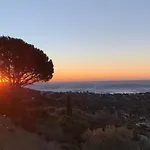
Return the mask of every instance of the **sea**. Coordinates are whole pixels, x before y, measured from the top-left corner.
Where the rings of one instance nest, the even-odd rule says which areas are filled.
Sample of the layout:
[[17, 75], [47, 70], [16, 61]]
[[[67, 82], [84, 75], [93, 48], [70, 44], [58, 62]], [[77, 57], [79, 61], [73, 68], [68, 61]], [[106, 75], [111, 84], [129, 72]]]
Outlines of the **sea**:
[[53, 82], [41, 83], [37, 83], [27, 86], [27, 88], [33, 89], [41, 91], [45, 91], [62, 92], [85, 92], [102, 93], [112, 93], [110, 94], [119, 93], [139, 93], [150, 92], [150, 80], [132, 80], [128, 81], [94, 81], [76, 82]]

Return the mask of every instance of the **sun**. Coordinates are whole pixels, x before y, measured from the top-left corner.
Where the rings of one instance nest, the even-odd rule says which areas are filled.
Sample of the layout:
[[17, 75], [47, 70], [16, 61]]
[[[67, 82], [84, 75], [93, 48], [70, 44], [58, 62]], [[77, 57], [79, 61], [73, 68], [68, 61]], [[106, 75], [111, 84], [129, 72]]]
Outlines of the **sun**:
[[0, 84], [8, 82], [1, 74], [0, 76]]

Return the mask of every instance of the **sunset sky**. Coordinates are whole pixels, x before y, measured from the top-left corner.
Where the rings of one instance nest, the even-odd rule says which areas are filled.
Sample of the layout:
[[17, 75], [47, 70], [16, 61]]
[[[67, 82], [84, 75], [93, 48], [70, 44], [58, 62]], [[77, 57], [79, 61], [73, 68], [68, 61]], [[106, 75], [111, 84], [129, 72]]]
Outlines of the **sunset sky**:
[[14, 37], [21, 38], [29, 43], [33, 44], [44, 51], [54, 62], [55, 70], [53, 81], [91, 80], [104, 80], [137, 79], [150, 79], [150, 0], [42, 0], [1, 0], [0, 7], [0, 35], [8, 35]]

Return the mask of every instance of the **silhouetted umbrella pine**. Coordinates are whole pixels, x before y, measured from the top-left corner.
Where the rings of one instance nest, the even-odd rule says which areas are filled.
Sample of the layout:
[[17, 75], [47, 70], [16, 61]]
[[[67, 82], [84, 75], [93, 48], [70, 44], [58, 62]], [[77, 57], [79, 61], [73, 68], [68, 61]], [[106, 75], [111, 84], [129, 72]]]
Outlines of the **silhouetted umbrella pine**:
[[5, 82], [8, 83], [13, 86], [24, 86], [37, 82], [44, 82], [49, 81], [52, 77], [54, 72], [53, 63], [51, 59], [41, 50], [37, 48], [32, 45], [27, 43], [21, 39], [9, 37], [10, 36], [0, 36], [0, 78], [1, 82]]

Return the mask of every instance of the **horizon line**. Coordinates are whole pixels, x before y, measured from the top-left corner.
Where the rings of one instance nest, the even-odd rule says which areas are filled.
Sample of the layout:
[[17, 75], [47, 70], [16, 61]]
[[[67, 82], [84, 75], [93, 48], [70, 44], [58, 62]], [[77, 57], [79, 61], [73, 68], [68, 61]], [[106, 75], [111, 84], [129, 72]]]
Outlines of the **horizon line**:
[[53, 80], [47, 81], [52, 83], [65, 82], [112, 82], [116, 81], [114, 82], [121, 81], [150, 81], [150, 78], [146, 79], [117, 79], [103, 80], [66, 80], [52, 81]]

